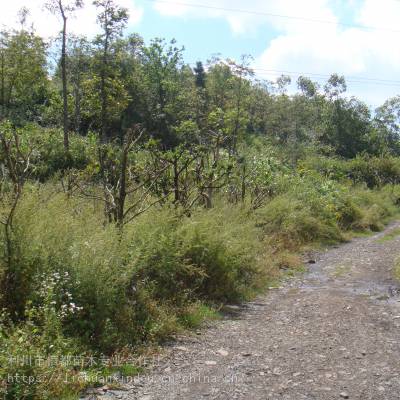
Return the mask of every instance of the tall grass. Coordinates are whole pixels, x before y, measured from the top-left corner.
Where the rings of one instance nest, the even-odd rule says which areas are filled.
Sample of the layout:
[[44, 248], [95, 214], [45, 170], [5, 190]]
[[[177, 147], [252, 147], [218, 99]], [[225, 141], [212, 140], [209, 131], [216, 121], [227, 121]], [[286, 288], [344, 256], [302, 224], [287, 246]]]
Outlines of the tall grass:
[[[197, 326], [203, 318], [215, 316], [210, 307], [229, 302], [238, 302], [251, 298], [283, 269], [300, 265], [299, 253], [305, 246], [346, 240], [349, 232], [356, 230], [377, 230], [398, 211], [400, 188], [392, 185], [374, 189], [338, 182], [311, 169], [280, 179], [275, 196], [255, 211], [245, 204], [232, 204], [222, 201], [212, 209], [196, 209], [190, 217], [182, 216], [175, 208], [164, 206], [152, 209], [126, 226], [123, 231], [112, 225], [103, 226], [101, 205], [87, 199], [65, 196], [52, 182], [42, 185], [32, 184], [27, 187], [16, 214], [12, 239], [15, 279], [14, 306], [2, 314], [0, 326], [0, 394], [9, 399], [38, 399], [71, 398], [83, 388], [83, 384], [43, 386], [10, 383], [4, 378], [21, 370], [6, 360], [12, 355], [34, 352], [43, 356], [90, 353], [99, 354], [127, 351], [150, 342], [160, 343], [185, 327]], [[49, 376], [54, 369], [42, 366], [27, 366], [24, 371], [31, 376]], [[81, 369], [56, 367], [68, 374], [79, 374]], [[0, 298], [3, 308], [8, 308], [5, 300]], [[4, 269], [4, 261], [0, 268], [0, 278]]]

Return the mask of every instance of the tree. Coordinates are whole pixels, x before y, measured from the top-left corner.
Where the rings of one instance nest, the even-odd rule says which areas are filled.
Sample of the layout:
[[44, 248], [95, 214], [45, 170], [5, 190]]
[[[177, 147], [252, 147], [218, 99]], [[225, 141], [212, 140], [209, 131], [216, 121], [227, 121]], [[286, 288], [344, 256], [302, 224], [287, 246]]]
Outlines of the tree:
[[34, 31], [29, 31], [22, 29], [18, 31], [3, 32], [1, 36], [0, 59], [0, 85], [1, 119], [9, 118], [16, 124], [22, 125], [28, 121], [37, 121], [41, 119], [42, 115], [43, 107], [47, 99], [49, 83], [47, 68], [47, 47], [42, 38], [38, 37]]
[[82, 103], [87, 94], [84, 89], [84, 84], [91, 72], [91, 46], [87, 39], [83, 37], [69, 37], [68, 50], [67, 49], [68, 54], [67, 63], [70, 74], [69, 82], [71, 86], [71, 92], [73, 99], [73, 114], [72, 123], [75, 132], [83, 134], [87, 132], [90, 125], [90, 119], [88, 114], [83, 119], [82, 110]]
[[161, 39], [156, 39], [151, 42], [149, 46], [144, 48], [142, 58], [145, 89], [146, 104], [144, 112], [144, 121], [146, 129], [152, 137], [160, 142], [160, 146], [165, 150], [172, 149], [180, 144], [182, 137], [178, 132], [181, 123], [195, 116], [190, 114], [192, 110], [190, 106], [193, 100], [188, 94], [193, 92], [185, 86], [187, 70], [183, 68], [182, 53], [182, 49], [176, 47], [174, 40], [169, 43]]
[[276, 85], [278, 92], [282, 95], [284, 95], [287, 91], [288, 86], [291, 84], [291, 77], [287, 75], [282, 75], [276, 79]]
[[66, 49], [67, 39], [67, 20], [69, 15], [77, 9], [83, 7], [83, 0], [49, 0], [46, 4], [46, 8], [52, 13], [56, 15], [60, 15], [62, 19], [62, 32], [61, 63], [62, 85], [63, 107], [63, 119], [64, 141], [65, 152], [69, 150], [69, 129], [68, 106], [67, 74], [67, 53]]
[[97, 20], [101, 27], [103, 32], [97, 37], [96, 42], [100, 47], [102, 51], [100, 71], [101, 122], [101, 139], [103, 143], [107, 141], [109, 137], [108, 128], [108, 119], [107, 115], [109, 82], [110, 74], [110, 48], [114, 39], [122, 35], [123, 30], [127, 24], [128, 18], [128, 10], [117, 5], [114, 0], [96, 0], [92, 3], [98, 8], [99, 12]]
[[[115, 50], [114, 62], [116, 66], [115, 68], [118, 72], [118, 79], [123, 83], [123, 87], [126, 93], [125, 95], [126, 101], [123, 108], [121, 106], [119, 117], [115, 119], [113, 126], [120, 131], [120, 141], [123, 142], [123, 133], [135, 124], [144, 122], [142, 118], [146, 95], [141, 57], [143, 49], [144, 43], [143, 39], [137, 34], [131, 34], [126, 37], [117, 40], [114, 46]], [[116, 100], [120, 103], [121, 96]]]
[[249, 78], [255, 74], [249, 66], [252, 60], [252, 57], [248, 55], [243, 55], [241, 58], [241, 63], [239, 64], [235, 62], [228, 62], [233, 75], [231, 79], [232, 81], [233, 94], [232, 95], [233, 107], [231, 135], [231, 141], [230, 150], [232, 154], [236, 154], [239, 137], [243, 132], [241, 131], [246, 127], [248, 118], [247, 111], [247, 101], [249, 97], [249, 91], [250, 85]]
[[194, 69], [196, 82], [196, 86], [199, 88], [203, 88], [204, 90], [206, 83], [206, 74], [203, 65], [201, 61], [199, 61], [196, 63], [196, 67]]
[[381, 139], [383, 139], [386, 145], [390, 150], [396, 154], [400, 154], [400, 96], [397, 96], [387, 100], [384, 104], [376, 109], [375, 118], [374, 122], [378, 129], [380, 134]]
[[313, 98], [318, 92], [318, 84], [314, 82], [310, 79], [306, 77], [302, 76], [300, 76], [297, 81], [297, 85], [299, 90], [302, 92], [303, 96], [304, 96], [308, 98]]
[[343, 157], [352, 158], [360, 153], [370, 151], [370, 136], [372, 128], [370, 111], [366, 105], [357, 99], [353, 98], [349, 99], [338, 98], [333, 102], [326, 103], [323, 121], [323, 132], [321, 138], [322, 143], [326, 144], [332, 147], [337, 154]]
[[347, 87], [346, 82], [344, 76], [340, 76], [337, 74], [332, 74], [324, 87], [325, 93], [327, 97], [331, 100], [338, 100], [341, 94], [345, 93], [347, 89]]

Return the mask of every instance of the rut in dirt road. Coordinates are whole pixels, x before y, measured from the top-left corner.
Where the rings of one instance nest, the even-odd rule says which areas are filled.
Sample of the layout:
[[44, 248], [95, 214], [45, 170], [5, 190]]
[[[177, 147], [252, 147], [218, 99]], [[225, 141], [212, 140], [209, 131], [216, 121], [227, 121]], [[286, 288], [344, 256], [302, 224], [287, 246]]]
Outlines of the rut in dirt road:
[[385, 240], [387, 233], [400, 227], [400, 222], [391, 225], [386, 231], [367, 238], [359, 238], [320, 254], [307, 273], [286, 283], [282, 288], [276, 289], [237, 310], [237, 315], [214, 323], [199, 336], [193, 335], [183, 338], [166, 349], [166, 357], [155, 369], [122, 392], [108, 392], [102, 399], [147, 400], [190, 399], [237, 399], [290, 400], [311, 399], [325, 400], [346, 398], [364, 400], [400, 400], [400, 307], [399, 284], [393, 279], [393, 269], [396, 258], [400, 255], [400, 237]]

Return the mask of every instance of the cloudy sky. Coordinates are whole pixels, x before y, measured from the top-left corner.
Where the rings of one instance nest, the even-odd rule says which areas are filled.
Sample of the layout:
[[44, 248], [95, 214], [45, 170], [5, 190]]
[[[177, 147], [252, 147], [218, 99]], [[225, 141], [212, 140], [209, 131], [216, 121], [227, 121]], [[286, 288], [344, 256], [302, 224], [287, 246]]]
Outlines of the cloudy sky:
[[[284, 70], [295, 80], [300, 73], [322, 83], [328, 75], [334, 72], [345, 75], [348, 81], [349, 94], [357, 95], [373, 107], [381, 104], [386, 98], [400, 94], [400, 52], [398, 44], [400, 37], [400, 0], [175, 0], [116, 0], [120, 4], [128, 8], [131, 16], [128, 31], [139, 32], [147, 41], [154, 37], [176, 38], [186, 49], [185, 56], [188, 63], [209, 58], [212, 54], [219, 53], [225, 57], [239, 59], [241, 54], [253, 54], [255, 71], [260, 78], [271, 79]], [[0, 24], [13, 25], [18, 11], [23, 5], [31, 9], [31, 19], [39, 33], [46, 36], [55, 34], [59, 28], [58, 20], [43, 10], [44, 0], [1, 0]], [[95, 12], [90, 0], [86, 0], [87, 5], [70, 24], [70, 29], [76, 33], [92, 35], [96, 33]]]

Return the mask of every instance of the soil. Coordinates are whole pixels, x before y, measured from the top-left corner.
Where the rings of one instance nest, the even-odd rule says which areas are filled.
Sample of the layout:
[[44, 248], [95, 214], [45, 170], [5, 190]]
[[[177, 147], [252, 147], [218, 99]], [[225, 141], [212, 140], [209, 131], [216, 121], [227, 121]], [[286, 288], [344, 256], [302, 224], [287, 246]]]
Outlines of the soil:
[[367, 237], [360, 238], [314, 255], [307, 265], [307, 272], [283, 283], [281, 287], [269, 291], [255, 301], [240, 306], [227, 306], [228, 313], [222, 320], [211, 323], [199, 332], [180, 337], [163, 350], [163, 355], [151, 371], [125, 386], [124, 391], [106, 391], [99, 399], [148, 400], [190, 399], [311, 400], [349, 399], [370, 400], [400, 400], [400, 283], [395, 280], [393, 268], [400, 253], [400, 236], [389, 238], [387, 234], [400, 227], [400, 221], [391, 225], [383, 232]]

